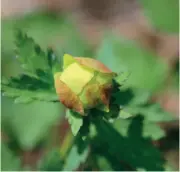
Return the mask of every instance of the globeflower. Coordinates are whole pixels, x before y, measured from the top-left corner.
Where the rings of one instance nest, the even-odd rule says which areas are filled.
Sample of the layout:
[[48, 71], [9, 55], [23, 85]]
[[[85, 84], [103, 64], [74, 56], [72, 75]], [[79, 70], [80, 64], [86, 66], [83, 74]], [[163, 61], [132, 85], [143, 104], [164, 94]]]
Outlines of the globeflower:
[[63, 58], [64, 62], [63, 63], [63, 71], [55, 73], [54, 77], [56, 92], [59, 97], [61, 103], [68, 108], [72, 110], [77, 112], [82, 115], [85, 115], [87, 110], [95, 108], [108, 112], [109, 110], [109, 103], [112, 89], [113, 78], [117, 75], [100, 62], [92, 58], [74, 57], [66, 53]]

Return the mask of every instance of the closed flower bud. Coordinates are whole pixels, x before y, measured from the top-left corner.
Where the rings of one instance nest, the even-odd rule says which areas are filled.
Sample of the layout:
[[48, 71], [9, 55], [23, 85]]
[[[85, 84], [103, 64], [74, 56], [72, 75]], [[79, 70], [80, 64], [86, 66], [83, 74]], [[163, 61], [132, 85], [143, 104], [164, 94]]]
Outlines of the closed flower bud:
[[71, 55], [65, 54], [64, 57], [63, 70], [61, 73], [59, 72], [54, 75], [56, 92], [57, 93], [62, 104], [63, 104], [68, 108], [74, 110], [84, 116], [86, 110], [94, 108], [100, 109], [107, 112], [109, 111], [109, 103], [112, 87], [112, 81], [116, 74], [114, 73], [103, 64], [96, 60], [89, 58], [72, 57]]

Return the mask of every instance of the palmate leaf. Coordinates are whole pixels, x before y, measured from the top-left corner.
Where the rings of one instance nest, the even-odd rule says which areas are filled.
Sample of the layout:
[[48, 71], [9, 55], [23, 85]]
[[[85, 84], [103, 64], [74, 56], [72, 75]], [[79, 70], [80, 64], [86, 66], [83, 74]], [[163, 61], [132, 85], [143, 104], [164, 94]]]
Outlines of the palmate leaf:
[[[16, 35], [16, 57], [17, 61], [19, 61], [21, 66], [24, 71], [24, 75], [26, 78], [28, 77], [35, 80], [35, 79], [41, 81], [45, 84], [47, 85], [48, 84], [52, 87], [54, 87], [54, 80], [53, 73], [61, 70], [61, 62], [54, 51], [50, 48], [48, 48], [46, 52], [43, 51], [38, 44], [35, 43], [33, 39], [26, 34], [19, 30], [17, 30]], [[38, 85], [37, 83], [33, 85]], [[43, 85], [39, 86], [40, 87]]]
[[27, 75], [21, 74], [21, 75], [14, 77], [7, 78], [3, 77], [2, 78], [1, 85], [7, 86], [9, 87], [21, 89], [34, 90], [34, 91], [39, 89], [48, 90], [54, 89], [53, 88], [52, 81], [50, 80], [49, 82], [45, 82], [41, 80], [31, 77]]
[[136, 116], [140, 114], [148, 121], [152, 123], [153, 122], [163, 122], [174, 121], [177, 119], [170, 113], [165, 111], [157, 104], [152, 104], [154, 105], [148, 104], [150, 105], [142, 106], [138, 105], [128, 106], [124, 106], [120, 111], [117, 117], [119, 119], [127, 119]]
[[[5, 127], [5, 131], [16, 139], [21, 148], [26, 150], [30, 150], [37, 146], [42, 140], [44, 140], [53, 124], [58, 120], [59, 120], [61, 115], [64, 115], [64, 109], [60, 103], [53, 87], [54, 87], [52, 83], [51, 77], [45, 81], [47, 74], [41, 71], [41, 76], [45, 78], [43, 80], [33, 77], [26, 75], [20, 75], [17, 77], [5, 78], [3, 77], [1, 84], [2, 95], [5, 95], [2, 99], [2, 113], [3, 125], [9, 128]], [[27, 103], [22, 105], [18, 103]], [[14, 99], [8, 99], [7, 97], [12, 98]]]
[[58, 59], [52, 49], [48, 49], [47, 53], [43, 52], [39, 46], [34, 42], [32, 38], [29, 37], [25, 34], [18, 30], [17, 32], [16, 39], [16, 46], [17, 56], [16, 54], [17, 59], [20, 63], [22, 68], [24, 69], [24, 73], [19, 75], [19, 76], [8, 78], [3, 78], [1, 83], [2, 87], [3, 95], [6, 96], [16, 98], [14, 103], [28, 103], [35, 100], [46, 101], [57, 101], [58, 99], [55, 93], [54, 84], [53, 72], [55, 72], [59, 65], [59, 71], [61, 66], [59, 61], [56, 59]]
[[17, 30], [16, 33], [16, 45], [17, 49], [16, 50], [17, 54], [16, 56], [17, 60], [21, 63], [21, 67], [32, 76], [37, 76], [39, 75], [35, 72], [39, 69], [43, 70], [44, 71], [49, 71], [50, 68], [48, 64], [48, 59], [45, 53], [41, 50], [40, 46], [35, 43], [33, 39], [27, 36], [27, 34], [25, 34], [19, 30]]
[[[151, 138], [153, 140], [158, 140], [164, 137], [165, 135], [165, 134], [164, 130], [159, 127], [161, 126], [159, 126], [155, 123], [144, 119], [143, 122], [142, 136], [145, 138]], [[121, 119], [119, 118], [118, 120], [114, 121], [113, 125], [116, 130], [122, 135], [126, 137], [127, 135], [128, 137], [128, 133], [129, 125], [130, 127], [132, 120], [133, 122], [133, 118], [129, 119]], [[135, 118], [137, 118], [136, 116]]]
[[47, 90], [41, 90], [35, 91], [19, 89], [6, 86], [2, 86], [3, 96], [15, 98], [14, 102], [17, 103], [29, 103], [36, 100], [43, 101], [51, 102], [58, 101], [58, 96], [54, 93], [56, 92], [51, 91], [51, 92]]
[[[96, 149], [97, 150], [102, 150], [107, 149], [110, 155], [110, 156], [114, 157], [113, 160], [119, 160], [119, 162], [126, 172], [127, 170], [131, 170], [135, 171], [138, 167], [144, 169], [148, 171], [163, 171], [165, 162], [157, 148], [154, 147], [151, 142], [151, 139], [145, 138], [142, 135], [143, 125], [143, 121], [141, 116], [137, 116], [139, 117], [133, 119], [130, 124], [128, 128], [128, 131], [126, 136], [121, 135], [118, 131], [114, 129], [114, 127], [106, 122], [102, 120], [94, 120], [95, 125], [98, 132], [98, 136], [94, 139], [93, 145]], [[103, 156], [103, 151], [101, 153]]]
[[141, 109], [140, 111], [142, 115], [143, 115], [146, 120], [153, 122], [165, 122], [178, 120], [169, 112], [167, 112], [164, 110], [163, 109], [160, 105], [161, 104], [156, 103], [158, 104], [154, 104], [148, 105], [144, 107], [140, 108]]
[[[67, 14], [64, 14], [60, 15], [48, 12], [36, 11], [32, 11], [34, 12], [29, 14], [22, 16], [24, 17], [14, 17], [16, 18], [5, 20], [7, 19], [2, 19], [2, 46], [5, 53], [8, 53], [8, 56], [10, 56], [14, 53], [12, 51], [14, 47], [14, 28], [20, 28], [26, 33], [34, 39], [36, 43], [40, 45], [43, 49], [45, 49], [49, 46], [53, 47], [58, 55], [59, 59], [64, 53], [68, 53], [71, 54], [75, 56], [82, 56], [82, 57], [86, 56], [91, 57], [92, 52], [89, 51], [90, 49], [89, 45], [87, 45], [86, 41], [82, 39], [82, 37], [76, 27], [76, 23], [71, 19], [71, 15]], [[63, 34], [58, 34], [61, 33]]]
[[35, 100], [46, 101], [58, 101], [58, 98], [53, 87], [52, 87], [51, 83], [46, 83], [40, 80], [30, 77], [26, 75], [20, 75], [19, 77], [13, 78], [15, 77], [7, 78], [3, 78], [1, 82], [1, 88], [3, 95], [3, 96], [15, 98], [15, 103], [28, 103]]
[[[165, 122], [172, 121], [176, 120], [174, 116], [170, 113], [165, 111], [161, 108], [159, 104], [148, 104], [150, 105], [142, 106], [138, 106], [132, 105], [134, 106], [127, 106], [123, 108], [125, 109], [123, 109], [126, 113], [130, 113], [133, 116], [135, 116], [139, 114], [143, 115], [145, 119], [151, 122]], [[119, 115], [121, 115], [120, 113]]]
[[118, 117], [121, 118], [127, 118], [135, 116], [140, 114], [144, 116], [146, 120], [153, 122], [160, 122], [171, 121], [175, 120], [175, 119], [172, 114], [167, 112], [158, 104], [147, 103], [149, 102], [147, 101], [151, 98], [152, 92], [143, 91], [139, 89], [131, 89], [127, 88], [123, 90], [122, 91], [120, 87], [120, 90], [113, 95], [116, 104], [120, 106], [121, 111], [119, 113]]

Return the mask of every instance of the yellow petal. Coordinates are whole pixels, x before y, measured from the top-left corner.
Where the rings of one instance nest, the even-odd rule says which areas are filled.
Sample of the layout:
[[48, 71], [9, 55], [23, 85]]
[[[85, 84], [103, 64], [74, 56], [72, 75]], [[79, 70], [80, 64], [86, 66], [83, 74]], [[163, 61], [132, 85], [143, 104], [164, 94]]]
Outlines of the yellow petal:
[[79, 94], [82, 90], [85, 85], [93, 78], [94, 73], [93, 73], [86, 69], [82, 67], [78, 64], [76, 63], [72, 63], [74, 64], [69, 65], [63, 72], [60, 77], [60, 80], [64, 82], [75, 94]]

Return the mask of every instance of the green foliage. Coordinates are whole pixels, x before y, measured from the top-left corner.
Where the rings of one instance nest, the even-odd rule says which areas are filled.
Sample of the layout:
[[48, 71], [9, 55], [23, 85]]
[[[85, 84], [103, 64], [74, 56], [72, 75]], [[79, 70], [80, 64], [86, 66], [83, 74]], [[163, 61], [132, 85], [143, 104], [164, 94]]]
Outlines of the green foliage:
[[42, 79], [39, 75], [38, 77], [38, 70], [42, 70], [43, 73], [47, 71], [49, 74], [50, 72], [49, 70], [50, 68], [48, 64], [48, 58], [47, 58], [45, 53], [41, 50], [40, 46], [35, 43], [33, 39], [27, 36], [27, 35], [20, 31], [17, 31], [16, 36], [16, 42], [17, 50], [16, 48], [17, 53], [16, 57], [19, 62], [21, 63], [21, 67], [31, 76], [34, 76], [35, 78]]
[[[151, 138], [153, 140], [158, 140], [164, 137], [165, 135], [165, 134], [164, 130], [159, 127], [161, 126], [158, 126], [158, 125], [154, 123], [144, 119], [143, 121], [142, 136], [145, 138]], [[119, 119], [113, 122], [115, 123], [113, 125], [115, 128], [122, 136], [127, 137], [128, 135], [128, 129], [131, 124], [133, 119]]]
[[156, 104], [148, 103], [151, 94], [148, 92], [140, 92], [140, 90], [134, 89], [123, 89], [123, 90], [118, 92], [114, 94], [115, 99], [115, 103], [120, 106], [122, 110], [119, 113], [119, 117], [122, 118], [127, 118], [138, 115], [140, 114], [144, 116], [144, 117], [147, 121], [156, 122], [163, 122], [172, 121], [176, 119], [172, 116], [172, 114], [165, 111], [162, 108], [159, 104]]
[[123, 84], [128, 78], [130, 74], [130, 73], [126, 71], [127, 72], [123, 72], [119, 74], [116, 78], [117, 79], [115, 79], [118, 84], [123, 85]]
[[62, 14], [61, 16], [47, 12], [34, 12], [29, 15], [26, 15], [22, 17], [18, 18], [14, 18], [6, 20], [2, 19], [2, 46], [3, 52], [7, 52], [11, 57], [13, 54], [13, 50], [15, 45], [14, 38], [14, 29], [19, 28], [28, 35], [33, 38], [38, 45], [41, 45], [43, 50], [47, 50], [47, 47], [51, 47], [56, 50], [58, 57], [61, 57], [65, 52], [73, 55], [74, 56], [86, 56], [91, 54], [91, 50], [90, 52], [89, 49], [88, 45], [83, 39], [80, 35], [75, 26], [74, 23], [67, 14]]
[[18, 30], [16, 34], [16, 56], [18, 61], [19, 61], [24, 73], [20, 75], [15, 77], [7, 78], [4, 77], [2, 81], [2, 87], [3, 95], [10, 97], [15, 97], [15, 103], [25, 103], [30, 102], [34, 100], [50, 101], [54, 101], [58, 100], [57, 96], [55, 94], [53, 75], [52, 71], [54, 66], [56, 66], [58, 62], [57, 58], [54, 58], [50, 56], [53, 52], [49, 50], [47, 54], [44, 53], [39, 46], [35, 43], [33, 39], [29, 37], [25, 34]]
[[128, 131], [127, 136], [123, 136], [118, 133], [111, 125], [106, 122], [102, 120], [95, 120], [97, 130], [99, 134], [95, 139], [96, 139], [93, 143], [95, 147], [96, 151], [100, 152], [101, 154], [105, 154], [103, 150], [107, 150], [110, 155], [114, 157], [113, 161], [114, 160], [118, 160], [123, 167], [125, 171], [130, 170], [134, 170], [138, 168], [142, 168], [148, 171], [156, 170], [161, 172], [164, 168], [164, 161], [161, 156], [160, 152], [154, 147], [149, 139], [143, 137], [142, 134], [143, 121], [141, 117], [139, 115], [138, 117], [133, 119], [129, 127], [128, 126]]
[[143, 108], [140, 108], [141, 115], [142, 114], [144, 114], [144, 116], [146, 119], [147, 120], [153, 122], [161, 122], [174, 121], [175, 119], [176, 118], [171, 115], [173, 114], [169, 114], [171, 113], [165, 111], [161, 108], [159, 104], [152, 104], [154, 105], [150, 105]]
[[79, 151], [77, 145], [74, 145], [71, 149], [65, 162], [63, 169], [65, 171], [77, 170], [80, 165], [80, 164], [85, 162], [87, 158], [89, 150], [87, 148], [81, 152]]
[[[95, 109], [88, 111], [88, 115], [83, 117], [67, 108], [66, 117], [70, 125], [72, 132], [75, 137], [67, 139], [63, 157], [59, 148], [51, 150], [42, 157], [38, 165], [38, 170], [44, 171], [79, 170], [91, 169], [90, 171], [104, 170], [127, 171], [155, 171], [153, 170], [162, 171], [167, 170], [167, 165], [158, 149], [151, 142], [157, 141], [165, 136], [165, 132], [155, 123], [160, 122], [174, 121], [174, 119], [171, 114], [166, 112], [157, 104], [150, 103], [149, 101], [155, 92], [161, 90], [167, 75], [168, 69], [166, 64], [153, 53], [141, 48], [134, 42], [129, 41], [110, 34], [105, 36], [104, 40], [95, 54], [95, 57], [109, 67], [113, 72], [117, 72], [118, 76], [115, 79], [114, 88], [110, 103], [110, 112], [106, 113]], [[15, 25], [20, 26], [25, 32], [17, 32], [15, 44], [16, 46], [16, 57], [10, 60], [15, 62], [17, 67], [22, 67], [17, 71], [14, 69], [2, 78], [1, 89], [3, 93], [2, 102], [2, 130], [9, 136], [11, 144], [15, 142], [21, 150], [34, 150], [39, 147], [45, 147], [45, 142], [51, 142], [50, 134], [54, 135], [55, 133], [50, 133], [52, 126], [60, 123], [62, 118], [65, 114], [64, 108], [55, 92], [53, 73], [61, 70], [61, 58], [64, 53], [68, 53], [74, 56], [86, 56], [91, 57], [92, 53], [87, 45], [79, 35], [73, 25], [67, 17], [63, 17], [43, 15], [38, 16], [35, 14], [22, 20], [9, 21], [2, 27], [2, 47], [4, 52], [8, 51], [8, 55], [12, 54], [11, 50], [7, 50], [7, 48], [14, 46], [12, 33], [12, 29]], [[9, 170], [21, 170], [20, 160], [11, 152], [14, 152], [12, 144], [8, 147], [3, 144], [2, 149], [2, 169]], [[163, 29], [170, 31], [174, 31], [175, 25], [164, 28], [169, 20], [162, 23]], [[50, 48], [46, 49], [55, 37], [57, 41], [55, 44], [56, 52]], [[154, 24], [159, 29], [159, 25]], [[4, 35], [8, 35], [6, 39]], [[61, 33], [60, 37], [56, 38]], [[146, 3], [153, 3], [154, 1]]]
[[166, 0], [140, 0], [140, 1], [142, 4], [144, 9], [144, 13], [145, 13], [147, 17], [153, 25], [154, 27], [160, 31], [176, 33], [180, 32], [179, 31], [179, 1], [177, 0], [170, 0], [172, 1]]
[[[37, 144], [43, 140], [56, 120], [60, 120], [61, 113], [64, 113], [63, 108], [59, 103], [53, 103], [59, 100], [55, 92], [54, 85], [52, 69], [54, 68], [52, 67], [58, 63], [58, 60], [50, 57], [50, 50], [46, 53], [35, 43], [33, 39], [29, 37], [25, 34], [20, 31], [17, 31], [16, 38], [16, 52], [17, 60], [20, 64], [23, 70], [23, 74], [13, 77], [3, 77], [1, 84], [2, 85], [1, 89], [3, 93], [3, 96], [10, 97], [14, 98], [14, 104], [11, 99], [3, 98], [2, 109], [3, 114], [4, 124], [8, 126], [9, 134], [13, 135], [22, 148], [23, 149], [31, 149], [38, 145]], [[29, 103], [26, 105], [18, 105], [18, 103]], [[11, 108], [7, 108], [6, 104], [10, 104]]]
[[[57, 95], [56, 95], [54, 90], [48, 90], [50, 86], [49, 84], [46, 84], [41, 81], [40, 80], [29, 77], [26, 75], [21, 75], [18, 79], [17, 77], [15, 78], [11, 77], [11, 78], [2, 79], [1, 85], [2, 85], [3, 96], [5, 96], [15, 98], [15, 103], [28, 103], [35, 100], [48, 101], [57, 101], [58, 99]], [[38, 88], [37, 87], [37, 86], [41, 86], [40, 89]]]
[[120, 110], [118, 117], [122, 119], [125, 119], [133, 116], [134, 115], [126, 111], [122, 110]]
[[66, 113], [66, 118], [67, 118], [69, 123], [71, 126], [72, 131], [74, 136], [76, 136], [78, 132], [83, 124], [83, 120], [81, 116], [79, 115], [81, 114], [78, 114], [72, 111], [68, 110]]

